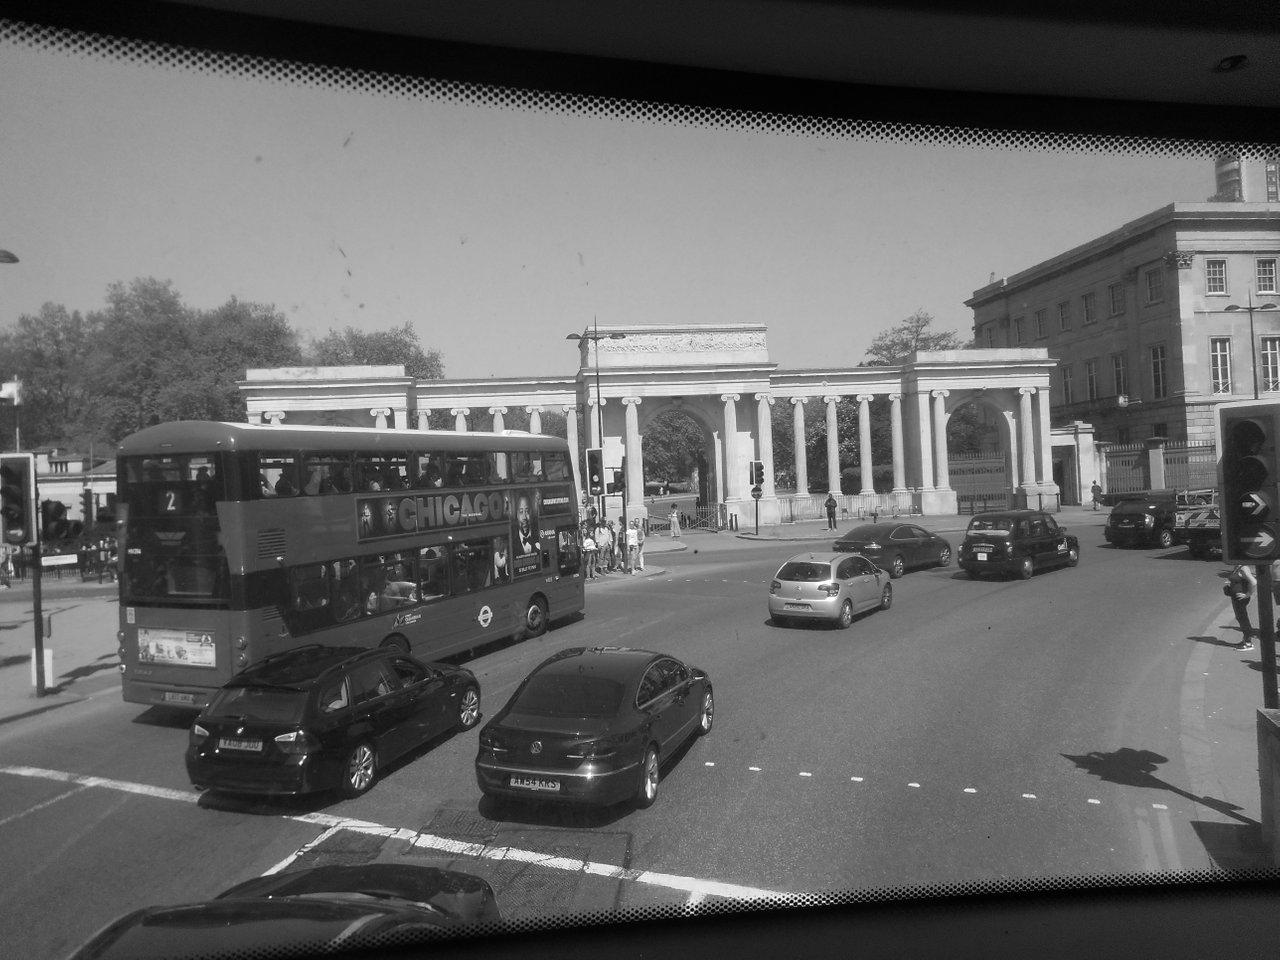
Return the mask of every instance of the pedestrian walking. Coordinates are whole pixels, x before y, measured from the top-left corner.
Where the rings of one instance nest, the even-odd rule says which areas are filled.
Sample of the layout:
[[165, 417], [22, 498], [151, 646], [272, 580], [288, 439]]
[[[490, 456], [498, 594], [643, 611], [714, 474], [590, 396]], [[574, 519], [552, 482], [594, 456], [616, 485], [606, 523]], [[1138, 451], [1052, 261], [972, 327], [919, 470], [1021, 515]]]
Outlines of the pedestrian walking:
[[679, 539], [681, 534], [680, 525], [680, 517], [677, 504], [673, 502], [668, 517], [670, 524], [670, 535], [672, 539]]
[[1249, 608], [1257, 587], [1256, 576], [1248, 564], [1241, 564], [1235, 566], [1229, 573], [1223, 589], [1225, 594], [1231, 598], [1232, 609], [1244, 637], [1236, 647], [1241, 650], [1249, 650], [1254, 648], [1253, 639], [1257, 634], [1251, 623]]
[[586, 574], [586, 579], [595, 579], [596, 574], [597, 556], [597, 545], [590, 529], [585, 529], [583, 539], [583, 552], [585, 560]]
[[636, 524], [638, 545], [637, 546], [637, 562], [641, 571], [645, 570], [644, 559], [644, 548], [646, 536], [645, 529], [645, 522], [637, 519]]
[[613, 536], [603, 516], [597, 526], [595, 538], [597, 544], [598, 558], [598, 572], [603, 573], [612, 572]]
[[632, 519], [626, 532], [626, 564], [629, 568], [629, 574], [634, 575], [638, 572], [639, 559], [638, 554], [639, 550], [638, 527], [639, 519]]
[[836, 530], [836, 511], [838, 504], [833, 494], [829, 492], [824, 504], [826, 511], [829, 530]]
[[1091, 496], [1094, 511], [1097, 511], [1101, 502], [1103, 490], [1097, 480], [1094, 480], [1091, 487]]

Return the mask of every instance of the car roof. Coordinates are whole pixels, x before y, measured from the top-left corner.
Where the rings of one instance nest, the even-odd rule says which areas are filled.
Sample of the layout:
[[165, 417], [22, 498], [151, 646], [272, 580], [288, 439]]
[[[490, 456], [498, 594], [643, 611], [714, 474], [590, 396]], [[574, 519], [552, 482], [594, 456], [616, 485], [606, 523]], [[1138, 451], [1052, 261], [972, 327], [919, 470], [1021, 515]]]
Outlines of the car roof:
[[972, 516], [971, 521], [978, 519], [1002, 518], [1019, 519], [1027, 518], [1033, 516], [1049, 516], [1047, 512], [1042, 510], [1022, 509], [1009, 509], [1011, 510], [984, 512]]
[[648, 650], [613, 646], [570, 647], [557, 653], [537, 666], [532, 672], [560, 675], [586, 673], [608, 679], [624, 681], [638, 676], [653, 660], [669, 656]]
[[899, 527], [913, 525], [908, 521], [896, 521], [862, 525], [853, 528], [843, 535], [840, 539], [851, 537], [857, 535], [871, 535], [891, 532]]
[[251, 686], [262, 685], [307, 689], [331, 671], [352, 661], [368, 658], [372, 659], [385, 655], [385, 650], [353, 647], [331, 647], [318, 644], [309, 644], [268, 657], [250, 666], [227, 682], [226, 686]]

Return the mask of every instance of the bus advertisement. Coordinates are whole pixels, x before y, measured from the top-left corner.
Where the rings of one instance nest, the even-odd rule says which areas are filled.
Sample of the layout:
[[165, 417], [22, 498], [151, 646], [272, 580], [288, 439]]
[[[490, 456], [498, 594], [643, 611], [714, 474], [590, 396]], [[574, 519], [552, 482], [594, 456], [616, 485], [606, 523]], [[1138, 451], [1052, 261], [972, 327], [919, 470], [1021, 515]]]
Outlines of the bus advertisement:
[[190, 421], [162, 424], [129, 436], [118, 447], [117, 537], [119, 542], [120, 652], [123, 698], [129, 702], [199, 708], [220, 685], [251, 663], [303, 643], [399, 647], [424, 659], [439, 659], [509, 637], [539, 636], [551, 622], [581, 613], [585, 604], [571, 451], [563, 439], [515, 432], [392, 431], [336, 427], [289, 427]]

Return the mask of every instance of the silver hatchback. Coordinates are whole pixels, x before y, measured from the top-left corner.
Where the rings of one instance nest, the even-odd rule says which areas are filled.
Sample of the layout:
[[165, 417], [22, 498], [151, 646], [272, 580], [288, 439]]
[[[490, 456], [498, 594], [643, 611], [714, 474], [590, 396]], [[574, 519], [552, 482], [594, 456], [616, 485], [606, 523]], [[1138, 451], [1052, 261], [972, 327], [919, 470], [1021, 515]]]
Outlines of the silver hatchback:
[[891, 606], [893, 590], [889, 574], [863, 555], [846, 553], [809, 553], [792, 557], [781, 566], [772, 580], [768, 600], [769, 614], [775, 624], [784, 625], [801, 620], [824, 621], [846, 629], [857, 614], [868, 610], [887, 609]]

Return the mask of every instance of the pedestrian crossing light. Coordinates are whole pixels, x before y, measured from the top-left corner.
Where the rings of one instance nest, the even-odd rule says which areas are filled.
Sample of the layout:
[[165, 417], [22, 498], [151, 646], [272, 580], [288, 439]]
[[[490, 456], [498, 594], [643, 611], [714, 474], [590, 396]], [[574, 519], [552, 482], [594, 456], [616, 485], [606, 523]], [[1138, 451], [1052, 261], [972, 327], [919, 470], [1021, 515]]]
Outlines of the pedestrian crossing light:
[[587, 477], [587, 488], [589, 496], [601, 496], [604, 492], [604, 473], [602, 448], [587, 448], [586, 453]]
[[34, 514], [36, 482], [34, 454], [10, 454], [0, 457], [0, 536], [5, 544], [18, 545], [33, 543], [37, 537]]
[[1280, 478], [1280, 450], [1277, 445], [1277, 425], [1280, 421], [1280, 401], [1225, 403], [1218, 408], [1218, 448], [1220, 452], [1220, 504], [1224, 563], [1266, 564], [1280, 557], [1280, 498], [1277, 482]]
[[606, 492], [610, 494], [622, 493], [624, 487], [622, 470], [615, 468], [612, 472], [612, 481], [606, 485]]

